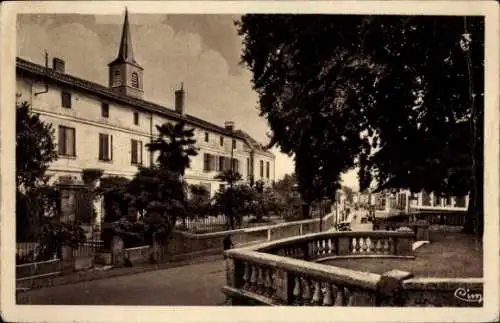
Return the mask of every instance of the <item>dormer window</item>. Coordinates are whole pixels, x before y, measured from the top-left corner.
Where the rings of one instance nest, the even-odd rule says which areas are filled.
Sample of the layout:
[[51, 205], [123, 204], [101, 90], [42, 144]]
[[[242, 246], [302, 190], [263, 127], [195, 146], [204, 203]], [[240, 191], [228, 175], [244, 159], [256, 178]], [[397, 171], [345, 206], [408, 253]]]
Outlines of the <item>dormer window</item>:
[[138, 74], [139, 73], [133, 72], [131, 76], [131, 81], [132, 87], [137, 88], [139, 88], [139, 79]]

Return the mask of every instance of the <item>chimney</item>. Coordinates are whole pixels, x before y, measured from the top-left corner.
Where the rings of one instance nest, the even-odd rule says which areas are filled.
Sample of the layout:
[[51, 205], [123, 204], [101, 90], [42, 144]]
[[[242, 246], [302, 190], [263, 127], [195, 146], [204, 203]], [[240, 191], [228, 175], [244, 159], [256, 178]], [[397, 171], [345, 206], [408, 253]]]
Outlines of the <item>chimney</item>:
[[183, 115], [184, 113], [184, 96], [183, 83], [181, 83], [181, 89], [176, 91], [175, 92], [175, 111], [180, 114]]
[[53, 60], [53, 69], [57, 72], [61, 73], [65, 73], [65, 64], [64, 60], [63, 60], [59, 58], [54, 57]]
[[225, 129], [232, 131], [234, 130], [234, 122], [232, 121], [225, 121], [224, 126], [225, 124]]

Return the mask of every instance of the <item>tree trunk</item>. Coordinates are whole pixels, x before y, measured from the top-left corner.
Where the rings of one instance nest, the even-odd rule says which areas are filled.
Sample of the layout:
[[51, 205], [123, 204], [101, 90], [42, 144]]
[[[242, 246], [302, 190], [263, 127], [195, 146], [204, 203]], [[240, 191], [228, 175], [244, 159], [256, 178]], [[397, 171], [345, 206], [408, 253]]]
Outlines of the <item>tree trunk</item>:
[[[482, 181], [478, 181], [477, 192], [475, 190], [471, 190], [469, 197], [469, 201], [468, 208], [466, 216], [466, 221], [464, 225], [463, 232], [479, 236], [483, 236], [484, 228], [484, 215], [483, 200], [484, 194], [483, 190]], [[481, 167], [477, 167], [479, 168], [478, 172], [482, 172]]]
[[306, 219], [310, 217], [310, 203], [304, 203], [302, 206], [302, 218]]

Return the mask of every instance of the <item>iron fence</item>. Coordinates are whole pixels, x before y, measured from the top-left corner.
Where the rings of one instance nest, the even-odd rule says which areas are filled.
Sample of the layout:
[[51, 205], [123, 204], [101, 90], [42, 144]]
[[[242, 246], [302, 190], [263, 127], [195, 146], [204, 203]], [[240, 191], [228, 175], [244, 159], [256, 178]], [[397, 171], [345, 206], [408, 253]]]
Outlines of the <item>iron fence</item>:
[[96, 252], [102, 251], [104, 248], [104, 241], [102, 240], [89, 240], [85, 242], [80, 244], [79, 244], [78, 248], [73, 249], [73, 256], [76, 257], [90, 257], [94, 256]]
[[53, 252], [49, 251], [46, 247], [42, 245], [39, 242], [32, 241], [28, 242], [20, 242], [16, 243], [16, 265], [52, 260], [57, 258], [57, 255], [55, 251]]

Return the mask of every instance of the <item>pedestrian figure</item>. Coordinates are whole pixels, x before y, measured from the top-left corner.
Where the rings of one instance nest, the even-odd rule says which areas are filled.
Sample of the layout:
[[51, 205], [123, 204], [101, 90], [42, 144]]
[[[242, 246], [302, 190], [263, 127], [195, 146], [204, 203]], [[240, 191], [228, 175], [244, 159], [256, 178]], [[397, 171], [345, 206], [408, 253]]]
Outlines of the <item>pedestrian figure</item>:
[[[231, 249], [234, 246], [231, 239], [230, 235], [228, 235], [224, 238], [223, 243], [223, 247], [224, 251]], [[224, 259], [226, 259], [226, 255], [224, 253]]]

